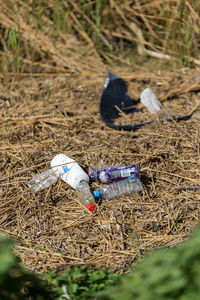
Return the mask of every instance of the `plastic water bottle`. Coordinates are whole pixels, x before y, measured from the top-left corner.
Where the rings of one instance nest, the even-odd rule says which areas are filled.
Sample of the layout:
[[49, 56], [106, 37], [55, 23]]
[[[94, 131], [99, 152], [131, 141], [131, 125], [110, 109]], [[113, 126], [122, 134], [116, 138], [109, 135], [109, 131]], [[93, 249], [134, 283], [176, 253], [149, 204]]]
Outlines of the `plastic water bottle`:
[[90, 191], [89, 187], [89, 183], [90, 179], [86, 172], [80, 167], [76, 161], [64, 154], [58, 154], [52, 159], [51, 164], [51, 168], [48, 170], [43, 172], [32, 179], [28, 182], [28, 186], [35, 192], [42, 190], [50, 186], [51, 184], [56, 183], [59, 177], [77, 191], [79, 198], [81, 203], [91, 211], [93, 211], [95, 207], [95, 201], [93, 195]]
[[129, 178], [121, 181], [115, 182], [114, 182], [108, 185], [102, 187], [98, 190], [93, 191], [93, 194], [95, 198], [97, 198], [102, 197], [100, 198], [109, 200], [126, 193], [134, 193], [138, 192], [142, 190], [142, 186], [141, 182], [139, 178]]
[[130, 177], [135, 178], [135, 179], [139, 177], [139, 166], [136, 164], [134, 164], [129, 166], [115, 167], [107, 167], [99, 169], [98, 167], [90, 167], [89, 171], [89, 175], [91, 182], [98, 181], [105, 183], [108, 182], [120, 181], [126, 179]]
[[59, 177], [58, 178], [58, 174], [53, 169], [49, 169], [41, 173], [29, 181], [27, 185], [32, 189], [35, 193], [49, 187], [51, 185], [57, 182]]
[[96, 204], [94, 198], [94, 197], [90, 190], [88, 183], [86, 181], [82, 180], [77, 187], [76, 190], [77, 195], [81, 204], [85, 206], [89, 211], [94, 211], [95, 209]]

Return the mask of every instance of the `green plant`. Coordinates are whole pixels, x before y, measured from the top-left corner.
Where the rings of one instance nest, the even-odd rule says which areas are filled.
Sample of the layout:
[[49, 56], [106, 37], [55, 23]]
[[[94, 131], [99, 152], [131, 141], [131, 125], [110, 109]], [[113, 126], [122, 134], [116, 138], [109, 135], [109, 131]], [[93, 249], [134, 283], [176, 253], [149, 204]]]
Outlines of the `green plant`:
[[56, 0], [54, 0], [53, 13], [53, 22], [55, 27], [56, 25], [57, 30], [61, 30], [61, 31], [65, 32], [67, 31], [67, 27], [66, 25], [69, 14], [68, 10], [66, 9], [64, 1]]
[[18, 258], [14, 255], [13, 250], [14, 242], [9, 238], [6, 235], [0, 234], [0, 299], [3, 300], [21, 300], [25, 299], [36, 300], [55, 300], [66, 299], [66, 295], [69, 295], [69, 299], [90, 299], [94, 293], [102, 290], [107, 286], [114, 284], [118, 279], [120, 275], [115, 274], [111, 274], [109, 270], [93, 269], [89, 270], [88, 266], [75, 267], [58, 272], [54, 270], [39, 276], [23, 268], [18, 261]]
[[64, 295], [69, 295], [69, 299], [94, 299], [93, 296], [94, 293], [102, 290], [107, 286], [114, 284], [118, 280], [120, 275], [116, 274], [111, 274], [109, 270], [94, 269], [90, 270], [88, 266], [85, 265], [80, 267], [74, 267], [71, 269], [67, 269], [59, 273], [55, 270], [43, 275], [43, 276], [47, 281], [54, 294], [55, 299], [64, 299]]
[[[37, 72], [41, 70], [41, 66], [47, 66], [46, 61], [52, 58], [52, 53], [48, 53], [47, 41], [42, 45], [42, 39], [39, 39], [39, 44], [32, 42], [34, 35], [42, 36], [44, 34], [48, 36], [48, 43], [53, 45], [57, 40], [59, 43], [59, 48], [69, 38], [68, 34], [74, 35], [77, 39], [81, 40], [91, 47], [94, 47], [97, 52], [105, 62], [111, 65], [120, 62], [130, 66], [134, 64], [141, 64], [138, 60], [139, 55], [142, 63], [146, 52], [141, 54], [137, 51], [139, 43], [148, 50], [147, 57], [151, 57], [151, 53], [166, 54], [172, 57], [173, 66], [175, 61], [180, 66], [185, 65], [190, 66], [191, 62], [198, 56], [199, 48], [199, 16], [200, 12], [199, 1], [184, 1], [186, 0], [177, 1], [167, 0], [157, 1], [153, 4], [149, 1], [135, 1], [135, 2], [116, 0], [109, 1], [91, 0], [84, 1], [80, 0], [75, 1], [53, 0], [48, 1], [44, 0], [19, 0], [14, 2], [8, 1], [9, 11], [12, 13], [10, 18], [15, 20], [10, 29], [2, 22], [0, 46], [1, 64], [3, 70], [17, 72], [27, 70], [27, 64], [30, 64], [28, 72]], [[134, 23], [137, 27], [137, 32], [132, 28]], [[20, 28], [22, 22], [25, 27]]]
[[17, 258], [14, 254], [12, 250], [14, 244], [13, 241], [6, 236], [0, 233], [0, 300], [13, 300], [18, 299], [22, 300], [29, 299], [36, 299], [40, 300], [45, 299], [53, 299], [51, 295], [47, 290], [46, 282], [40, 279], [35, 275], [22, 267], [18, 262]]
[[15, 72], [19, 72], [21, 67], [20, 47], [20, 40], [21, 38], [19, 33], [16, 33], [14, 29], [12, 27], [9, 32], [9, 40], [13, 57], [13, 71]]
[[120, 283], [113, 287], [108, 289], [99, 296], [98, 299], [110, 300], [114, 299], [123, 300], [130, 300], [134, 299], [141, 300], [170, 300], [177, 299], [184, 300], [191, 299], [195, 300], [199, 299], [200, 289], [200, 228], [198, 228], [193, 236], [189, 240], [180, 246], [173, 249], [164, 249], [155, 251], [141, 262], [133, 266], [132, 272], [127, 275], [122, 275]]

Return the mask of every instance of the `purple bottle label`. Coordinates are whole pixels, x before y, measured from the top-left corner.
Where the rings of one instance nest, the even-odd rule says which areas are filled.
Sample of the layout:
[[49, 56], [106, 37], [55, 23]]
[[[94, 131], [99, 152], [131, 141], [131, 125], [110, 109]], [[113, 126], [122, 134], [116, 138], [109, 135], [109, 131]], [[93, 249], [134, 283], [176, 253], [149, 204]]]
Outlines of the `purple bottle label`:
[[138, 178], [139, 176], [139, 166], [135, 164], [134, 165], [121, 167], [117, 167], [109, 168], [99, 171], [97, 171], [95, 175], [92, 173], [89, 174], [89, 175], [93, 182], [94, 181], [99, 180], [99, 181], [104, 183], [109, 182], [118, 181], [126, 179], [130, 177], [134, 178]]

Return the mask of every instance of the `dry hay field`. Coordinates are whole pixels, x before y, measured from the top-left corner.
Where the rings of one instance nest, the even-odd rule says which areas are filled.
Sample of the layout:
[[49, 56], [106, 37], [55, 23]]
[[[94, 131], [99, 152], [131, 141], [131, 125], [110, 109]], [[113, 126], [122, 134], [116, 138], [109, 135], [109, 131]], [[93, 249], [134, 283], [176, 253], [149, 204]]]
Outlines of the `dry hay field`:
[[[69, 36], [65, 45], [60, 42], [59, 46], [51, 45], [47, 35], [38, 33], [37, 37], [29, 35], [29, 42], [38, 45], [37, 51], [43, 52], [43, 60], [39, 66], [46, 71], [42, 73], [14, 73], [9, 71], [0, 73], [0, 139], [0, 231], [6, 233], [17, 241], [15, 250], [24, 266], [36, 272], [44, 272], [56, 268], [61, 270], [72, 266], [86, 264], [102, 268], [110, 267], [117, 272], [125, 272], [128, 266], [154, 249], [165, 247], [173, 247], [186, 240], [200, 219], [199, 171], [200, 159], [199, 131], [200, 87], [200, 73], [197, 65], [194, 69], [183, 68], [179, 70], [161, 70], [155, 63], [155, 68], [150, 71], [141, 66], [134, 71], [123, 65], [108, 67], [91, 47]], [[139, 164], [143, 191], [138, 194], [123, 195], [112, 200], [99, 201], [97, 210], [93, 213], [88, 212], [78, 203], [75, 191], [61, 180], [46, 190], [34, 194], [27, 186], [28, 180], [47, 169], [52, 158], [58, 153], [65, 153], [74, 159], [88, 172], [89, 166], [96, 165], [102, 160], [107, 165], [129, 165], [135, 163]], [[99, 112], [99, 105], [105, 78], [108, 71], [119, 75], [126, 81], [131, 99], [138, 100], [140, 94], [146, 87], [150, 87], [161, 101], [164, 107], [172, 109], [181, 116], [197, 109], [193, 116], [187, 121], [169, 122], [155, 118], [155, 122], [136, 131], [117, 131], [106, 126], [101, 120]], [[133, 122], [138, 117], [140, 121], [151, 117], [143, 107], [140, 115], [132, 114], [126, 116], [122, 114], [118, 121], [122, 124]], [[12, 15], [4, 8], [1, 13], [7, 14], [7, 21], [0, 14], [0, 20], [4, 27], [13, 25]], [[20, 27], [22, 36], [31, 31], [25, 25]], [[101, 187], [99, 183], [92, 183], [91, 190]], [[30, 65], [30, 61], [25, 61], [26, 67]]]

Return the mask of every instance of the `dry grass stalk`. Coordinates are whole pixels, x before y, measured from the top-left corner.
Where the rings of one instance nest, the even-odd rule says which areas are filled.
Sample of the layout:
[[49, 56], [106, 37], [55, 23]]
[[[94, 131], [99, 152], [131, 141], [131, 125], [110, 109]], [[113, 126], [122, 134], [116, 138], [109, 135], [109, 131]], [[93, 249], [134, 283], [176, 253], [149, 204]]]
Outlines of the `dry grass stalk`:
[[[75, 1], [67, 1], [59, 4], [53, 0], [48, 1], [48, 6], [45, 1], [40, 3], [43, 12], [39, 18], [39, 12], [31, 6], [27, 8], [27, 4], [19, 0], [13, 2], [1, 0], [0, 3], [1, 10], [0, 15], [0, 21], [2, 33], [7, 37], [10, 29], [11, 28], [20, 33], [21, 37], [22, 70], [41, 70], [48, 73], [65, 72], [66, 69], [72, 73], [80, 73], [86, 69], [91, 71], [94, 69], [93, 60], [96, 59], [95, 69], [99, 70], [105, 70], [102, 59], [108, 63], [112, 63], [113, 59], [124, 64], [128, 63], [127, 56], [130, 50], [116, 56], [112, 54], [111, 48], [116, 49], [118, 53], [122, 50], [131, 49], [131, 42], [133, 55], [136, 48], [140, 56], [151, 56], [155, 58], [176, 61], [181, 58], [183, 62], [199, 65], [200, 63], [198, 56], [199, 32], [200, 25], [198, 13], [198, 0], [191, 3], [188, 1], [176, 1], [167, 1], [164, 5], [162, 1], [136, 1], [133, 3], [127, 0], [122, 2], [110, 0], [106, 2], [104, 6], [101, 6], [101, 15], [97, 16], [94, 8], [99, 4], [95, 1], [90, 4], [79, 4]], [[57, 5], [63, 5], [62, 10], [68, 13], [68, 17], [65, 21], [65, 29], [70, 33], [63, 33], [55, 28], [58, 24], [53, 23], [53, 12]], [[12, 51], [8, 48], [8, 53], [1, 51], [2, 57], [10, 63], [14, 60]], [[2, 39], [1, 42], [2, 49], [4, 44], [8, 43], [9, 47], [9, 41]], [[37, 60], [31, 57], [32, 51], [36, 54]], [[90, 5], [94, 11], [86, 11]], [[82, 42], [76, 39], [74, 35], [78, 35]], [[38, 57], [40, 57], [40, 65], [37, 65], [38, 61]], [[107, 55], [104, 50], [111, 52]], [[33, 50], [28, 50], [31, 46]], [[99, 16], [100, 21], [96, 20]], [[98, 54], [95, 49], [98, 48]], [[79, 47], [79, 51], [75, 50]]]
[[[186, 185], [198, 185], [199, 181], [199, 139], [198, 121], [192, 119], [186, 122], [168, 123], [158, 121], [135, 132], [120, 132], [106, 128], [99, 118], [99, 102], [104, 80], [101, 75], [97, 82], [84, 77], [70, 77], [58, 76], [43, 78], [20, 78], [14, 81], [1, 81], [0, 94], [10, 98], [11, 107], [7, 107], [4, 99], [1, 108], [1, 138], [3, 142], [0, 147], [1, 176], [0, 180], [1, 198], [1, 230], [19, 241], [16, 250], [25, 266], [38, 272], [43, 272], [56, 267], [61, 268], [73, 265], [92, 264], [98, 267], [109, 267], [121, 272], [131, 263], [133, 263], [138, 254], [154, 248], [174, 246], [186, 239], [199, 220], [199, 194], [194, 190], [178, 191], [177, 188]], [[92, 215], [88, 214], [77, 202], [75, 192], [60, 181], [49, 189], [34, 195], [26, 186], [28, 180], [49, 166], [49, 162], [54, 155], [63, 152], [74, 158], [87, 172], [89, 165], [96, 165], [102, 158], [107, 165], [125, 165], [136, 163], [140, 165], [144, 191], [139, 194], [124, 195], [110, 201], [100, 201], [98, 210]], [[144, 89], [144, 81], [158, 94], [167, 88], [172, 74], [167, 72], [151, 74], [152, 73], [129, 74], [126, 69], [120, 67], [122, 74], [126, 75], [130, 95]], [[188, 90], [184, 94], [175, 96], [164, 105], [189, 111], [198, 103], [199, 94]], [[173, 77], [175, 87], [182, 82], [189, 82], [190, 74], [177, 72]], [[145, 119], [149, 115], [144, 109], [139, 118]], [[127, 122], [136, 118], [134, 114], [125, 117]], [[91, 186], [92, 190], [101, 186], [97, 183]], [[162, 85], [157, 85], [158, 78], [162, 78]], [[119, 74], [119, 67], [112, 71]]]
[[[177, 123], [156, 120], [151, 124], [135, 132], [119, 132], [106, 127], [100, 120], [99, 111], [99, 103], [107, 67], [93, 48], [93, 41], [76, 14], [77, 8], [82, 16], [92, 27], [95, 21], [74, 5], [69, 21], [74, 17], [73, 29], [82, 33], [83, 43], [70, 35], [59, 33], [56, 43], [51, 36], [53, 31], [45, 29], [36, 32], [34, 26], [26, 22], [26, 11], [23, 1], [16, 1], [15, 5], [1, 0], [0, 23], [6, 32], [11, 27], [18, 31], [18, 23], [24, 46], [30, 44], [36, 49], [40, 59], [40, 63], [33, 61], [24, 54], [23, 60], [37, 71], [28, 75], [24, 69], [22, 73], [10, 72], [0, 74], [0, 135], [2, 142], [0, 146], [0, 192], [1, 196], [0, 207], [0, 230], [17, 240], [16, 251], [25, 266], [38, 272], [44, 272], [54, 268], [65, 268], [74, 265], [91, 264], [97, 267], [109, 267], [122, 273], [129, 264], [134, 262], [138, 255], [150, 249], [165, 247], [172, 247], [186, 239], [198, 222], [200, 209], [198, 192], [192, 189], [184, 190], [180, 187], [198, 186], [200, 178], [199, 173], [199, 123], [195, 118]], [[99, 201], [97, 211], [91, 215], [81, 207], [76, 198], [76, 193], [67, 185], [60, 181], [47, 190], [34, 194], [27, 187], [26, 182], [38, 173], [49, 167], [50, 160], [58, 153], [65, 153], [72, 157], [87, 171], [90, 165], [96, 165], [102, 160], [108, 165], [128, 165], [137, 162], [141, 169], [141, 179], [144, 186], [143, 193], [124, 195], [110, 201]], [[199, 72], [195, 71], [151, 71], [140, 65], [139, 71], [130, 73], [125, 65], [112, 68], [112, 72], [118, 74], [127, 81], [129, 94], [133, 100], [138, 100], [141, 92], [145, 87], [150, 87], [162, 102], [164, 108], [168, 108], [180, 114], [185, 114], [195, 109], [199, 110]], [[157, 39], [154, 29], [158, 18], [165, 20], [161, 13], [161, 5], [164, 1], [137, 1], [132, 8], [129, 1], [124, 1], [120, 7], [118, 1], [109, 0], [112, 15], [117, 13], [123, 21], [112, 35], [134, 41], [132, 22], [140, 29], [137, 39], [142, 49], [147, 48], [158, 53], [164, 49], [153, 42]], [[117, 122], [126, 123], [146, 120], [153, 117], [142, 106], [138, 105], [141, 110], [138, 114], [122, 115]], [[197, 25], [199, 21], [191, 4], [187, 1], [187, 6], [191, 12], [191, 19]], [[107, 48], [110, 42], [106, 27], [101, 32], [108, 35], [101, 35], [101, 40]], [[138, 21], [140, 15], [152, 38], [147, 40], [144, 29]], [[95, 182], [90, 188], [95, 189], [101, 185]], [[168, 12], [171, 8], [172, 1], [167, 1]], [[103, 53], [105, 61], [109, 61], [109, 55]], [[113, 21], [116, 26], [120, 22], [116, 17]], [[118, 60], [124, 63], [125, 59], [121, 55]], [[49, 6], [53, 8], [53, 2], [49, 0]], [[174, 18], [170, 26], [178, 21]], [[195, 35], [199, 29], [195, 27]], [[166, 54], [168, 49], [165, 43]]]
[[[34, 25], [29, 25], [26, 21], [26, 8], [21, 1], [17, 2], [17, 9], [13, 7], [12, 11], [5, 2], [2, 0], [0, 2], [1, 11], [0, 14], [0, 22], [4, 27], [8, 29], [13, 28], [17, 31], [19, 31], [25, 42], [25, 43], [29, 43], [40, 52], [46, 53], [60, 68], [61, 66], [63, 71], [67, 70], [72, 73], [79, 73], [86, 70], [93, 70], [93, 58], [98, 62], [96, 68], [100, 70], [104, 69], [102, 62], [93, 46], [91, 39], [87, 35], [80, 27], [81, 26], [73, 13], [71, 15], [78, 23], [80, 33], [82, 34], [88, 43], [88, 46], [80, 42], [74, 37], [71, 35], [63, 34], [60, 32], [56, 42], [53, 42], [51, 36], [53, 32], [49, 29], [45, 28], [45, 30], [35, 30]], [[83, 56], [85, 61], [81, 63]], [[75, 50], [79, 48], [78, 52]], [[65, 43], [62, 43], [64, 39]]]

